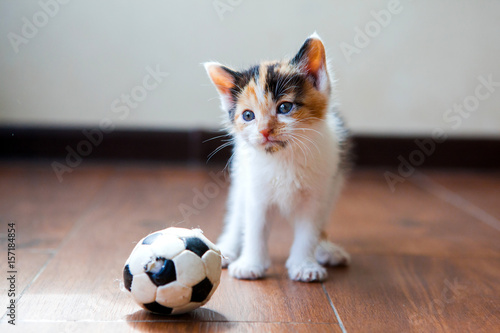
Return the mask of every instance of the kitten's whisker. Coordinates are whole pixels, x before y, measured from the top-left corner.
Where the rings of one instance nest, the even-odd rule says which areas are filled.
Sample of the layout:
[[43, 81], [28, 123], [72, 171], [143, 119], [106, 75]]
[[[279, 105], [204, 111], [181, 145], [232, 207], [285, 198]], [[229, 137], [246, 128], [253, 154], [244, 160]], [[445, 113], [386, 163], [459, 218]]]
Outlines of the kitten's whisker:
[[288, 90], [296, 88], [296, 86], [289, 86], [278, 95], [277, 96], [278, 99], [287, 94]]
[[[293, 165], [294, 163], [294, 151], [293, 147], [290, 149], [292, 154], [291, 155], [291, 161]], [[287, 145], [291, 143], [290, 142], [289, 140], [285, 140], [285, 141]]]
[[310, 156], [312, 157], [313, 156], [312, 152], [307, 144], [301, 140], [299, 139], [301, 138], [297, 138], [297, 140], [299, 140], [304, 146], [308, 151]]
[[223, 167], [223, 172], [227, 169], [230, 164], [232, 160], [235, 155], [235, 154], [234, 150], [227, 162], [224, 168]]
[[220, 138], [228, 136], [230, 136], [230, 134], [223, 134], [225, 135], [221, 135], [213, 137], [203, 141], [202, 143], [206, 143], [206, 142], [214, 140]]
[[311, 116], [309, 117], [304, 118], [302, 119], [296, 120], [295, 119], [294, 124], [296, 123], [300, 123], [305, 122], [310, 120], [314, 120], [320, 122], [326, 122], [326, 119], [322, 119], [317, 117]]
[[306, 167], [307, 165], [307, 155], [303, 149], [300, 144], [301, 143], [303, 144], [299, 139], [292, 136], [291, 139], [295, 144], [296, 142], [297, 147], [300, 147], [298, 148], [302, 151], [304, 158]]
[[[301, 146], [302, 146], [307, 149], [307, 147], [300, 139], [296, 138], [297, 142], [299, 142]], [[305, 164], [307, 167], [308, 162], [307, 164], [307, 155], [308, 154], [304, 153], [305, 157]], [[310, 154], [310, 149], [309, 152]]]
[[283, 89], [282, 92], [283, 93], [287, 92], [288, 90], [298, 88], [298, 86], [294, 85], [288, 85], [290, 86], [286, 86], [286, 88], [281, 88]]
[[289, 135], [299, 135], [312, 143], [316, 146], [316, 143], [308, 136], [304, 133], [300, 134], [296, 132], [298, 131], [305, 131], [309, 130], [317, 133], [323, 137], [323, 134], [320, 132], [316, 130], [307, 128], [295, 128], [292, 130], [286, 130], [282, 133]]
[[290, 129], [287, 129], [283, 132], [289, 133], [293, 133], [299, 131], [307, 131], [307, 130], [316, 132], [317, 133], [322, 136], [324, 135], [320, 132], [314, 129], [309, 128], [305, 127], [294, 127]]
[[293, 134], [289, 134], [293, 137], [302, 143], [305, 147], [310, 153], [312, 156], [312, 153], [307, 144], [301, 140], [299, 139], [302, 138], [306, 138], [303, 136], [298, 135], [300, 134], [295, 133]]
[[295, 75], [290, 73], [286, 75], [287, 80], [284, 84], [284, 85], [288, 85], [290, 82], [295, 76]]
[[207, 162], [205, 163], [208, 163], [213, 156], [218, 152], [223, 149], [231, 145], [232, 143], [233, 142], [228, 142], [223, 144], [217, 148], [211, 153], [208, 156]]
[[307, 131], [307, 130], [315, 132], [323, 137], [324, 137], [323, 133], [320, 132], [316, 130], [309, 128], [295, 128], [295, 130]]
[[295, 135], [304, 139], [305, 139], [315, 146], [318, 151], [318, 153], [322, 154], [321, 153], [321, 152], [319, 148], [315, 142], [310, 138], [305, 135], [300, 135], [302, 134], [295, 133]]

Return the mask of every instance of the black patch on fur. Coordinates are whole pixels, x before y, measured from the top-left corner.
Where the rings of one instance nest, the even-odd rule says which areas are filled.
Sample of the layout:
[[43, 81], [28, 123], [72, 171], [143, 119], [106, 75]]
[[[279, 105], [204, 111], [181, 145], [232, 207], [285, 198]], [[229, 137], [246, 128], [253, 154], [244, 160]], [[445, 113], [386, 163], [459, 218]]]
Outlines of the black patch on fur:
[[153, 313], [164, 314], [168, 315], [172, 313], [173, 309], [168, 307], [166, 307], [154, 301], [154, 302], [146, 304], [144, 304], [144, 307]]
[[189, 237], [187, 238], [182, 238], [185, 244], [186, 250], [188, 250], [194, 253], [200, 257], [201, 258], [205, 252], [209, 250], [208, 246], [200, 239], [196, 237]]
[[228, 111], [229, 117], [232, 123], [234, 123], [234, 119], [235, 115], [236, 107], [234, 104]]
[[276, 63], [268, 65], [268, 68], [267, 73], [269, 77], [269, 73], [273, 73], [275, 72], [278, 65], [278, 63]]
[[196, 285], [192, 287], [192, 291], [191, 302], [204, 302], [210, 293], [213, 287], [213, 285], [208, 278], [205, 278], [205, 279]]
[[124, 284], [125, 288], [129, 291], [131, 291], [131, 287], [133, 278], [133, 276], [130, 271], [129, 265], [128, 264], [124, 267], [123, 274]]
[[[309, 46], [310, 48], [311, 38], [308, 38], [304, 43], [298, 52], [295, 56], [290, 62], [290, 64], [296, 66], [300, 66], [308, 52]], [[306, 77], [310, 79], [312, 84], [314, 85], [314, 87], [318, 88], [318, 82], [317, 78], [313, 75], [307, 75]]]
[[291, 61], [290, 63], [293, 65], [299, 65], [305, 55], [306, 54], [311, 42], [311, 38], [308, 38], [301, 47], [297, 54], [295, 56]]
[[234, 122], [234, 116], [236, 107], [235, 106], [239, 95], [246, 86], [252, 79], [257, 80], [259, 76], [259, 67], [260, 66], [256, 65], [242, 72], [237, 72], [223, 66], [222, 68], [227, 72], [233, 76], [235, 86], [230, 89], [233, 105], [229, 110], [229, 115], [231, 122]]
[[273, 100], [277, 102], [281, 97], [289, 93], [293, 93], [296, 100], [300, 100], [304, 93], [304, 85], [306, 80], [306, 76], [298, 73], [288, 74], [283, 74], [276, 70], [278, 64], [273, 64], [268, 66], [268, 70], [266, 76], [266, 84], [265, 89], [266, 93], [271, 93]]

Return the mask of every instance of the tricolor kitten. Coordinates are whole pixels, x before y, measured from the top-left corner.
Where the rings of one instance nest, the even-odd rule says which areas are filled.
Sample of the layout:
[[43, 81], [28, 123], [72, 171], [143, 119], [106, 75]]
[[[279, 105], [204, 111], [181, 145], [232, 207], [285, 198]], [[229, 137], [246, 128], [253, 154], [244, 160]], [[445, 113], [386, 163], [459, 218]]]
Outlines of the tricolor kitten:
[[294, 225], [295, 231], [294, 241], [286, 265], [290, 279], [304, 282], [323, 280], [328, 275], [323, 265], [349, 264], [350, 257], [344, 250], [328, 241], [323, 231], [344, 179], [347, 133], [331, 99], [332, 88], [328, 72], [324, 46], [318, 35], [314, 34], [305, 41], [297, 54], [291, 60], [264, 62], [245, 71], [236, 71], [220, 64], [212, 62], [206, 63], [205, 67], [221, 98], [223, 110], [228, 114], [227, 128], [234, 139], [234, 158], [231, 167], [231, 183], [225, 229], [218, 242], [224, 258], [223, 266], [228, 266], [230, 275], [240, 279], [255, 279], [263, 277], [270, 263], [267, 247], [268, 225], [266, 218], [269, 209], [275, 207]]

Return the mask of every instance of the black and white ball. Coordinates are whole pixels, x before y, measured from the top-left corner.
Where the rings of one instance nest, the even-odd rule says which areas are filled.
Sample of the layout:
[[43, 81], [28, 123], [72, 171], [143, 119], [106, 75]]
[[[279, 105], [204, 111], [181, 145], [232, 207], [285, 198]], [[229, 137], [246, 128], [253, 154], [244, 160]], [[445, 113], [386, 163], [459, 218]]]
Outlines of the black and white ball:
[[164, 314], [182, 314], [195, 309], [205, 304], [212, 296], [219, 284], [221, 272], [221, 252], [214, 244], [205, 237], [200, 229], [188, 229], [172, 227], [152, 233], [141, 240], [134, 248], [124, 267], [123, 275], [125, 288], [130, 291], [135, 301], [145, 309], [155, 313]]

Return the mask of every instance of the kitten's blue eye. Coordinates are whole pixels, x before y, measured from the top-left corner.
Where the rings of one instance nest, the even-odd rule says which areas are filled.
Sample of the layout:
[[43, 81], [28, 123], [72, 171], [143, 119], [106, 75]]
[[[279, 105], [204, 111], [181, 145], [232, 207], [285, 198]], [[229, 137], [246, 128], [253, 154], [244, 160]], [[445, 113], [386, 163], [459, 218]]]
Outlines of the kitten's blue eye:
[[288, 114], [293, 108], [293, 103], [289, 102], [282, 102], [278, 107], [277, 113], [280, 114]]
[[251, 110], [247, 110], [243, 112], [242, 116], [244, 120], [248, 122], [254, 119], [255, 117], [255, 116], [254, 112], [250, 111]]

